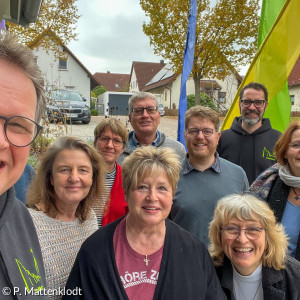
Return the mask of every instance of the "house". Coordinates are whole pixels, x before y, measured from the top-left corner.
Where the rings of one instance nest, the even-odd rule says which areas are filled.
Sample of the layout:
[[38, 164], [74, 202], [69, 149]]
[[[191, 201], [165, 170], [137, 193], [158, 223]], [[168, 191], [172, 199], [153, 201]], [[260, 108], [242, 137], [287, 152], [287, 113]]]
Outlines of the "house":
[[129, 92], [133, 92], [144, 91], [144, 88], [147, 83], [166, 65], [162, 59], [160, 63], [146, 62], [142, 62], [134, 61], [133, 60], [130, 74], [129, 87]]
[[[161, 62], [160, 64], [153, 63], [141, 63], [133, 62], [131, 71], [130, 92], [134, 92], [138, 90], [150, 92], [158, 96], [158, 100], [166, 107], [173, 109], [179, 107], [180, 90], [181, 82], [181, 75], [175, 74], [172, 70], [172, 65]], [[215, 78], [206, 78], [200, 81], [200, 88], [202, 92], [204, 92], [212, 97], [220, 110], [227, 110], [231, 104], [242, 80], [241, 76], [232, 68], [232, 70], [228, 76], [227, 75], [223, 81]], [[194, 80], [191, 77], [186, 84], [187, 95], [191, 94], [195, 94]], [[155, 75], [154, 65], [158, 70]], [[139, 67], [144, 64], [144, 68]], [[147, 73], [150, 68], [151, 72]]]
[[130, 74], [126, 74], [110, 73], [108, 70], [107, 73], [100, 73], [98, 72], [93, 75], [95, 79], [99, 82], [101, 82], [101, 85], [104, 86], [107, 91], [116, 92], [120, 91], [125, 92], [129, 91], [128, 90], [130, 77]]
[[[91, 90], [97, 86], [101, 85], [71, 51], [54, 33], [49, 30], [46, 30], [28, 45], [36, 55], [38, 64], [43, 74], [45, 81], [45, 86], [46, 90], [57, 89], [68, 89], [77, 91], [87, 100], [87, 104], [90, 105]], [[44, 48], [46, 47], [41, 46], [46, 42], [52, 46]], [[59, 49], [59, 52], [52, 49]]]
[[288, 87], [292, 105], [292, 112], [299, 112], [300, 110], [300, 57], [299, 57], [290, 74], [288, 78]]

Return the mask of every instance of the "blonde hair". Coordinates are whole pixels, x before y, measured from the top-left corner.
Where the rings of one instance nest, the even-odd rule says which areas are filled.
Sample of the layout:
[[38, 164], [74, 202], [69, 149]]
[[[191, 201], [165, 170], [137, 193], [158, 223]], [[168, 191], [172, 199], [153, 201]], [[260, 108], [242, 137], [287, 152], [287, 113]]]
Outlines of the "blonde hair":
[[179, 180], [180, 165], [179, 158], [172, 149], [168, 148], [161, 147], [157, 148], [152, 146], [144, 146], [136, 149], [130, 156], [126, 157], [122, 166], [122, 176], [123, 188], [126, 193], [128, 193], [130, 189], [132, 190], [136, 189], [138, 185], [145, 177], [157, 172], [163, 170], [165, 171], [170, 182], [172, 187], [172, 193], [174, 196], [176, 189], [178, 180]]
[[214, 212], [214, 218], [210, 224], [209, 231], [210, 242], [209, 249], [210, 254], [216, 266], [220, 266], [223, 265], [224, 259], [224, 252], [222, 247], [221, 230], [222, 227], [227, 226], [232, 218], [236, 218], [241, 221], [258, 221], [265, 230], [266, 236], [266, 242], [267, 248], [262, 256], [262, 262], [263, 266], [267, 266], [278, 270], [284, 268], [285, 261], [287, 253], [288, 239], [281, 224], [277, 223], [273, 212], [270, 208], [267, 203], [248, 193], [244, 194], [235, 194], [229, 195], [219, 200]]
[[36, 204], [40, 204], [45, 210], [44, 212], [50, 217], [55, 218], [57, 211], [54, 199], [54, 188], [51, 183], [50, 177], [51, 178], [54, 162], [59, 153], [64, 150], [80, 150], [85, 152], [91, 161], [93, 173], [92, 185], [88, 194], [80, 203], [77, 208], [75, 215], [82, 221], [86, 220], [90, 212], [90, 210], [94, 201], [101, 201], [104, 192], [105, 168], [105, 164], [103, 159], [96, 149], [92, 147], [87, 143], [79, 138], [68, 136], [59, 137], [47, 150], [42, 157], [36, 175], [30, 185], [27, 195], [27, 207], [36, 208]]

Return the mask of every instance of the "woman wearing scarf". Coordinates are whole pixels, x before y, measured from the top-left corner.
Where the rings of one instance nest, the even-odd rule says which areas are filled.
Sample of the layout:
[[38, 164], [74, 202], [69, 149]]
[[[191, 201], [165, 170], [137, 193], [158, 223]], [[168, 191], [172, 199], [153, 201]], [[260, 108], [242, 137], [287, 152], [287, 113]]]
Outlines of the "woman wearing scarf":
[[274, 150], [276, 154], [277, 163], [262, 173], [254, 182], [250, 187], [250, 191], [255, 195], [260, 197], [268, 203], [276, 216], [277, 221], [282, 223], [289, 238], [289, 255], [300, 261], [300, 121], [291, 123], [275, 145]]

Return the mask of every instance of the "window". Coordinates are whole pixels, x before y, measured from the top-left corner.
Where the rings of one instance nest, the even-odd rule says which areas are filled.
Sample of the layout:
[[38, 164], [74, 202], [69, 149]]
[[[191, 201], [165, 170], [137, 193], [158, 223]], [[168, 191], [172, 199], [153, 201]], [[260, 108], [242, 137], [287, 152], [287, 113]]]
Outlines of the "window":
[[60, 58], [59, 61], [59, 70], [67, 70], [67, 59], [63, 58]]
[[226, 103], [226, 92], [219, 92], [219, 102], [222, 103]]
[[290, 95], [291, 103], [291, 105], [294, 105], [295, 95]]

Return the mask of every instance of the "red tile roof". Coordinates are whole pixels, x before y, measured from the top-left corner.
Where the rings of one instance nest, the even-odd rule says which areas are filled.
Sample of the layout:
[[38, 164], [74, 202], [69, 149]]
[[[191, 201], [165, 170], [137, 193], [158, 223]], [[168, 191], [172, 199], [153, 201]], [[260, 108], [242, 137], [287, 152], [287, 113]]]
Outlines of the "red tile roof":
[[299, 57], [294, 66], [294, 67], [291, 72], [288, 78], [288, 86], [290, 86], [299, 85], [300, 83], [300, 57]]
[[162, 63], [145, 62], [141, 62], [133, 61], [132, 66], [131, 75], [134, 69], [136, 76], [139, 89], [139, 91], [144, 91], [145, 85], [162, 69], [165, 65], [165, 63], [161, 62]]
[[101, 85], [105, 87], [107, 91], [120, 91], [120, 90], [124, 91], [128, 87], [130, 76], [130, 74], [126, 74], [108, 73], [100, 73], [98, 72], [93, 75]]

